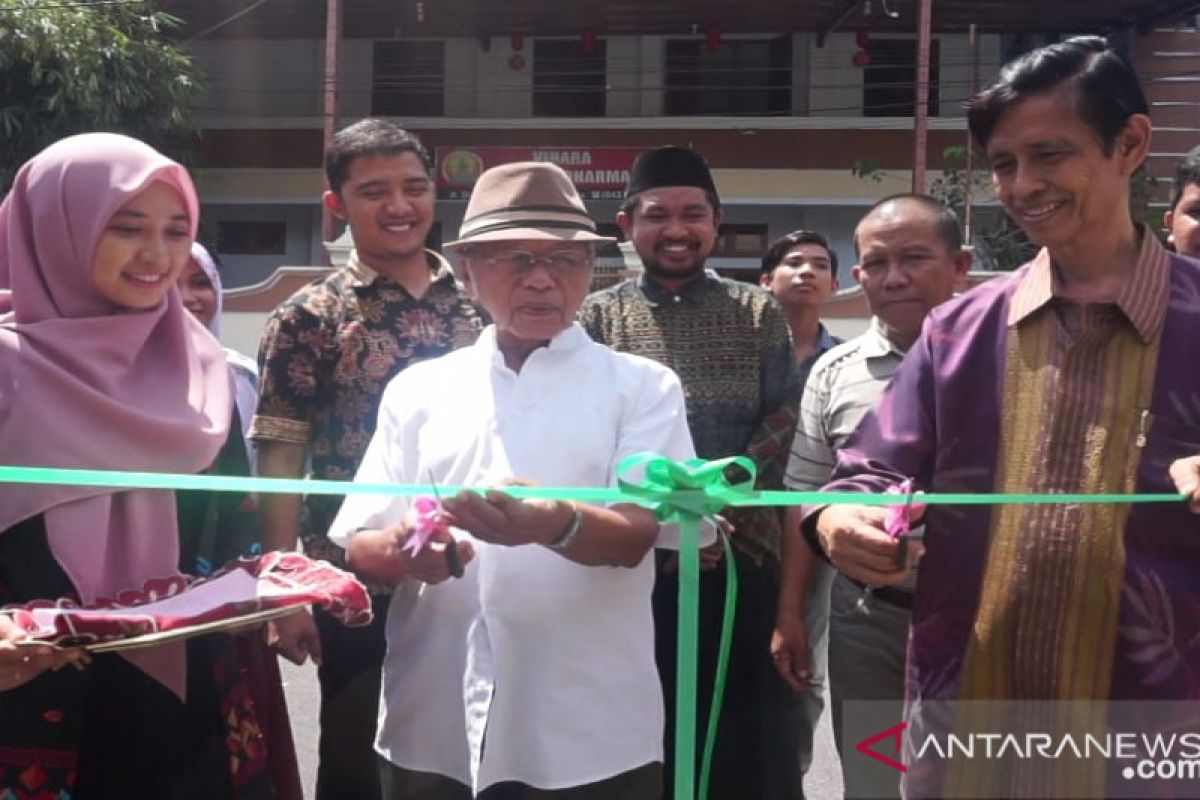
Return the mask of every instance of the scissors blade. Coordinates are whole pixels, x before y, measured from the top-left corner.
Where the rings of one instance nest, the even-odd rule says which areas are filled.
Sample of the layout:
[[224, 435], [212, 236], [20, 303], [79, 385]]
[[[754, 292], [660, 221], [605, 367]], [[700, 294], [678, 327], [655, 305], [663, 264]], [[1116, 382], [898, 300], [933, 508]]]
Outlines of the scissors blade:
[[898, 544], [894, 563], [897, 568], [907, 567], [911, 528], [911, 518], [910, 513], [914, 501], [915, 491], [914, 481], [910, 478], [906, 478], [900, 485], [900, 489], [905, 495], [902, 513], [902, 526], [896, 537]]
[[431, 489], [434, 497], [440, 507], [442, 503], [442, 499], [440, 495], [435, 477], [431, 468], [428, 468], [427, 473]]
[[[448, 573], [455, 578], [459, 578], [463, 577], [464, 569], [462, 562], [458, 554], [456, 542], [453, 540], [446, 544], [445, 555]], [[427, 472], [431, 489], [440, 511], [442, 507], [442, 501], [432, 469], [430, 468]]]

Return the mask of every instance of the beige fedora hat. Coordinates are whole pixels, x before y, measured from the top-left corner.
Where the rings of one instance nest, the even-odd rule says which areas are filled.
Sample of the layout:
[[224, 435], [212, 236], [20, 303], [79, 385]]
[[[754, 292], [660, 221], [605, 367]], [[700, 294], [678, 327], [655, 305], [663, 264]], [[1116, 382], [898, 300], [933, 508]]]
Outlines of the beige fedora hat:
[[456, 249], [476, 243], [513, 240], [558, 240], [568, 242], [613, 243], [616, 239], [597, 235], [595, 222], [589, 215], [568, 174], [559, 166], [546, 162], [516, 162], [490, 168], [480, 175], [471, 193], [457, 240], [444, 244], [443, 249]]

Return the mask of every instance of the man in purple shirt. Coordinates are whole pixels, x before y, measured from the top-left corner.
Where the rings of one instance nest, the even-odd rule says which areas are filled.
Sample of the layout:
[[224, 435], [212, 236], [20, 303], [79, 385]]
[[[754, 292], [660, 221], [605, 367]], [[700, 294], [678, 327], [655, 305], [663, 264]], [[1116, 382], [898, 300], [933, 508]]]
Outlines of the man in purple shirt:
[[[974, 140], [986, 151], [1003, 207], [1043, 250], [1021, 269], [935, 309], [878, 405], [840, 453], [831, 490], [883, 491], [911, 477], [918, 488], [937, 493], [1173, 493], [1168, 465], [1200, 449], [1200, 372], [1189, 364], [1200, 330], [1200, 264], [1168, 253], [1149, 230], [1134, 223], [1129, 210], [1130, 180], [1149, 150], [1148, 107], [1132, 69], [1098, 37], [1083, 37], [1040, 48], [1005, 66], [997, 83], [972, 100], [968, 118]], [[908, 738], [906, 796], [1102, 796], [1118, 790], [1134, 766], [1118, 758], [1057, 759], [1012, 751], [1003, 759], [941, 757], [929, 751], [929, 742], [999, 730], [1059, 734], [1105, 733], [1116, 721], [1139, 732], [1162, 723], [1146, 700], [1181, 701], [1200, 697], [1200, 521], [1178, 504], [1059, 503], [931, 506], [925, 516], [924, 544], [905, 548], [885, 531], [885, 509], [837, 504], [809, 509], [803, 522], [810, 539], [849, 577], [875, 587], [896, 584], [922, 558], [909, 643], [907, 730], [877, 726]]]

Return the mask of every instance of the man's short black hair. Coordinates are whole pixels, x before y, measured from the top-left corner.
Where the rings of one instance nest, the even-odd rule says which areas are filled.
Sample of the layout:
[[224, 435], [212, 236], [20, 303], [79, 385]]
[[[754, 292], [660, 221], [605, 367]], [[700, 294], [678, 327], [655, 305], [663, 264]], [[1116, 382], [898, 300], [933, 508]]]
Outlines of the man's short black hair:
[[1127, 119], [1134, 114], [1148, 114], [1148, 105], [1136, 75], [1131, 66], [1099, 36], [1082, 36], [1036, 49], [1010, 62], [1003, 67], [998, 81], [968, 102], [968, 124], [974, 140], [985, 150], [1000, 119], [1011, 107], [1028, 97], [1047, 93], [1068, 84], [1074, 92], [1078, 116], [1098, 137], [1106, 156], [1111, 155], [1114, 144]]
[[1173, 212], [1178, 205], [1182, 195], [1187, 186], [1194, 184], [1200, 185], [1200, 144], [1189, 151], [1176, 167], [1170, 202], [1168, 210]]
[[386, 120], [368, 117], [337, 132], [325, 154], [325, 173], [331, 191], [339, 194], [349, 175], [351, 162], [356, 158], [364, 156], [387, 155], [397, 155], [407, 152], [415, 154], [425, 167], [426, 174], [432, 177], [434, 170], [433, 161], [429, 152], [415, 135]]
[[933, 218], [935, 233], [944, 244], [949, 252], [954, 253], [963, 248], [963, 233], [957, 216], [953, 210], [943, 203], [928, 195], [917, 193], [900, 193], [883, 198], [870, 207], [857, 224], [854, 233], [854, 243], [856, 256], [861, 256], [858, 239], [858, 230], [862, 223], [884, 205], [895, 202], [912, 203], [927, 211]]
[[831, 247], [827, 238], [819, 232], [807, 230], [796, 230], [777, 239], [770, 245], [762, 258], [761, 265], [762, 274], [770, 274], [782, 261], [792, 249], [802, 244], [815, 244], [825, 249], [831, 264], [831, 273], [836, 279], [838, 267], [838, 258], [836, 253]]

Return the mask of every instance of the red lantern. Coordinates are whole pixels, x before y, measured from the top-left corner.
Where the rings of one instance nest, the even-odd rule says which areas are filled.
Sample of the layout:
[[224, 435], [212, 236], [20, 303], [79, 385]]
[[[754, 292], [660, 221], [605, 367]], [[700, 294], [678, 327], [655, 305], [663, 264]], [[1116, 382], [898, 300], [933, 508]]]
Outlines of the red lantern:
[[596, 52], [597, 48], [597, 37], [595, 31], [589, 29], [584, 31], [581, 38], [581, 44], [583, 52], [590, 54]]
[[721, 43], [721, 32], [719, 28], [715, 27], [710, 27], [706, 32], [706, 48], [710, 53], [719, 50]]
[[512, 33], [510, 39], [511, 49], [515, 52], [519, 52], [523, 49], [524, 41], [524, 37], [522, 33]]
[[856, 46], [861, 49], [866, 49], [869, 41], [869, 31], [865, 28], [857, 28], [855, 34]]
[[859, 49], [852, 57], [851, 61], [854, 66], [860, 68], [864, 68], [870, 65], [871, 61], [870, 55], [865, 51]]

